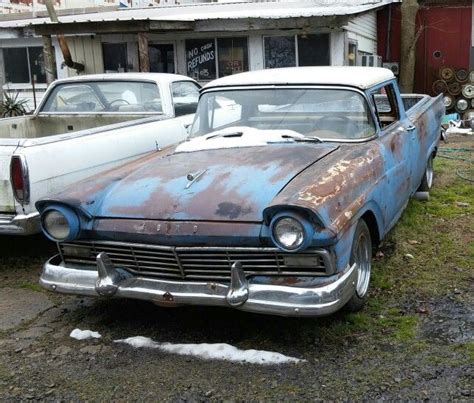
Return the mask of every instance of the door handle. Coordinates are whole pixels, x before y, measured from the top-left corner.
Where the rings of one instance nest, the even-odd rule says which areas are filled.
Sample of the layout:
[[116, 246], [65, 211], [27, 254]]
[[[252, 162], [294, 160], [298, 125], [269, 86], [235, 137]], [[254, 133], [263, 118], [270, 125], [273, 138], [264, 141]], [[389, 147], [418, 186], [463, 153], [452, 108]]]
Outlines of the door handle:
[[416, 130], [416, 126], [411, 124], [409, 125], [405, 128], [408, 132], [410, 132]]

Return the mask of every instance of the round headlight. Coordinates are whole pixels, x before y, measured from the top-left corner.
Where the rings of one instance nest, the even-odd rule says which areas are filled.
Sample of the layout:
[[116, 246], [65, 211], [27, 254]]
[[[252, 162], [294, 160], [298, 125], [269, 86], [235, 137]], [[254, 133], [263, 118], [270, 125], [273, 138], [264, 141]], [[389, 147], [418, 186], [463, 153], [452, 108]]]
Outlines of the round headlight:
[[305, 238], [305, 232], [303, 226], [300, 222], [293, 218], [289, 217], [279, 218], [274, 224], [273, 229], [273, 234], [275, 241], [285, 249], [292, 250], [298, 249], [303, 243]]
[[52, 208], [47, 210], [43, 213], [42, 222], [43, 229], [46, 235], [55, 242], [64, 241], [68, 241], [74, 239], [78, 235], [79, 229], [79, 220], [76, 214], [68, 209], [62, 208]]

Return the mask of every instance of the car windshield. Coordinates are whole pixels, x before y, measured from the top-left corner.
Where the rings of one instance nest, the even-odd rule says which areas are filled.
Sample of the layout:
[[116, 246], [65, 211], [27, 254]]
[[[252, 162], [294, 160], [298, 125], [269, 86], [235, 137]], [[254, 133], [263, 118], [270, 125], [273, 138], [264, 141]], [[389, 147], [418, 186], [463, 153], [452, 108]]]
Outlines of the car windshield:
[[337, 140], [342, 141], [367, 139], [375, 134], [375, 127], [366, 100], [359, 92], [345, 89], [313, 88], [251, 88], [245, 89], [211, 91], [203, 94], [200, 100], [190, 136], [195, 137], [208, 134], [232, 127], [258, 129], [258, 131], [291, 131], [306, 137], [314, 137], [324, 140]]
[[41, 111], [48, 113], [54, 112], [61, 113], [89, 113], [93, 112], [102, 113], [112, 112], [135, 113], [162, 113], [162, 107], [160, 93], [157, 84], [152, 82], [112, 81], [82, 82], [68, 83], [57, 85], [47, 99]]

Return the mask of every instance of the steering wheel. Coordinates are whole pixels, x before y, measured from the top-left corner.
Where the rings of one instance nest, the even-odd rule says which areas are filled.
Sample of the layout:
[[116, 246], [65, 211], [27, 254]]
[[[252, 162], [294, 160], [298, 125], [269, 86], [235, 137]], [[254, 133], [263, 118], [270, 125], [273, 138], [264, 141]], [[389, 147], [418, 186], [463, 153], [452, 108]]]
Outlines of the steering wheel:
[[113, 104], [117, 102], [122, 102], [128, 105], [130, 105], [130, 101], [129, 103], [127, 100], [120, 98], [113, 100], [109, 102], [109, 108]]

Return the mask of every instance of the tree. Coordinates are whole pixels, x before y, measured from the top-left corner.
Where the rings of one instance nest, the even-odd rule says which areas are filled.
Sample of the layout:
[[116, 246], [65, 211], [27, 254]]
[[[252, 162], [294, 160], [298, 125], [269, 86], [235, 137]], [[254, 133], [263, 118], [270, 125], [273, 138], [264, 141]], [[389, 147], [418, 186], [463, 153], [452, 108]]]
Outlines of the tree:
[[416, 51], [416, 43], [422, 31], [422, 26], [415, 34], [416, 28], [416, 18], [419, 7], [418, 0], [403, 0], [401, 7], [401, 52], [400, 79], [399, 83], [402, 92], [413, 92], [415, 71]]

